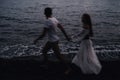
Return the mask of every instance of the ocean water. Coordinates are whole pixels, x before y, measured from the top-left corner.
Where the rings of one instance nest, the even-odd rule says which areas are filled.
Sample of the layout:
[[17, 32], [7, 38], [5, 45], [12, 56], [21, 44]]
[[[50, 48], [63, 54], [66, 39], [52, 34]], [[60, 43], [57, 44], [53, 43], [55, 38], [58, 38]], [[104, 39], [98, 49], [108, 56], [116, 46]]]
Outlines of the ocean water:
[[[94, 35], [95, 35], [93, 39], [94, 47], [97, 54], [101, 59], [120, 59], [120, 7], [120, 0], [0, 0], [0, 57], [7, 58], [9, 58], [21, 56], [41, 55], [41, 49], [47, 40], [44, 38], [45, 39], [39, 41], [37, 45], [33, 45], [33, 40], [37, 38], [41, 32], [44, 25], [45, 17], [43, 13], [45, 7], [52, 7], [53, 9], [53, 16], [54, 16], [61, 22], [69, 36], [71, 36], [79, 32], [80, 32], [82, 26], [81, 21], [81, 17], [83, 13], [89, 13], [92, 19]], [[58, 33], [61, 39], [60, 40], [60, 44], [61, 52], [64, 54], [77, 53], [79, 47], [78, 43], [67, 42], [65, 38], [60, 31]], [[52, 51], [48, 52], [52, 54]]]

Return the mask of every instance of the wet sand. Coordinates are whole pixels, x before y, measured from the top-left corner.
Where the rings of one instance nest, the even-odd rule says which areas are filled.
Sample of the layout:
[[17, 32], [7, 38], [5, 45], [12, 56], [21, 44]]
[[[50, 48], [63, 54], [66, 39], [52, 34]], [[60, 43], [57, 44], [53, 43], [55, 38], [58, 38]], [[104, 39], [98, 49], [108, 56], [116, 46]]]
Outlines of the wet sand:
[[70, 64], [70, 60], [69, 62], [67, 63], [71, 65], [71, 66], [73, 69], [69, 75], [65, 75], [64, 72], [66, 69], [66, 67], [60, 62], [56, 60], [50, 60], [48, 64], [45, 65], [45, 64], [41, 62], [43, 61], [38, 58], [40, 57], [31, 56], [27, 57], [23, 57], [8, 59], [4, 59], [0, 58], [0, 80], [120, 80], [120, 62], [119, 60], [115, 61], [101, 61], [102, 66], [103, 66], [102, 70], [99, 75], [86, 75], [82, 74], [81, 70], [76, 66], [74, 64]]

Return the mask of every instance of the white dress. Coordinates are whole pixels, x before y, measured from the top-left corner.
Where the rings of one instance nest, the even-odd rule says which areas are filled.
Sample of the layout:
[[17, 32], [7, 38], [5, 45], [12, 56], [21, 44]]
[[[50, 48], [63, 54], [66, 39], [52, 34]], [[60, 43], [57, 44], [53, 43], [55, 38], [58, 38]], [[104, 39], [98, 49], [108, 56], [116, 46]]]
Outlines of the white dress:
[[98, 59], [96, 54], [92, 45], [93, 45], [91, 39], [84, 39], [86, 35], [90, 34], [89, 33], [89, 30], [85, 29], [84, 29], [81, 34], [78, 34], [82, 36], [79, 36], [79, 41], [81, 41], [80, 46], [79, 52], [76, 54], [72, 61], [72, 63], [73, 63], [79, 67], [80, 67], [82, 72], [85, 74], [99, 74], [101, 70], [102, 67]]

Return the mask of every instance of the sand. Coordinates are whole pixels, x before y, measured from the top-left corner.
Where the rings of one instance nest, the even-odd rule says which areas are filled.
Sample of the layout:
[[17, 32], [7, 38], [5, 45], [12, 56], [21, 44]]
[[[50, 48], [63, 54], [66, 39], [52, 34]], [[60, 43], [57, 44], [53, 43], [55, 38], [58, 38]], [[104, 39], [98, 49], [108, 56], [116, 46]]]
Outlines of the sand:
[[50, 60], [48, 64], [44, 64], [39, 58], [38, 56], [37, 58], [34, 56], [28, 56], [26, 57], [20, 57], [9, 59], [4, 59], [0, 58], [0, 80], [120, 80], [120, 62], [119, 60], [115, 61], [100, 61], [101, 63], [103, 68], [102, 69], [100, 73], [101, 74], [95, 75], [86, 75], [81, 72], [80, 68], [79, 68], [73, 64], [70, 64], [70, 61], [67, 63], [72, 67], [73, 71], [71, 71], [69, 75], [65, 75], [64, 72], [66, 69], [65, 65], [64, 65], [60, 62], [56, 60]]

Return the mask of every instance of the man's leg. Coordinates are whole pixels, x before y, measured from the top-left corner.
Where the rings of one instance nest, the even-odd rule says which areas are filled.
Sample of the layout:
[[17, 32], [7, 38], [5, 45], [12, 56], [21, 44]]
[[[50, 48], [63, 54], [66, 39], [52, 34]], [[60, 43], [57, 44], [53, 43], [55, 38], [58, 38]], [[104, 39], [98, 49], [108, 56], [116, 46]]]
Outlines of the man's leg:
[[57, 42], [54, 42], [52, 46], [52, 48], [54, 52], [58, 59], [68, 67], [68, 65], [62, 54], [61, 55], [60, 50], [58, 44], [58, 40]]
[[50, 42], [47, 42], [43, 48], [42, 52], [44, 57], [44, 62], [47, 62], [48, 60], [47, 52], [51, 49], [51, 47]]
[[60, 54], [60, 50], [58, 44], [58, 42], [57, 42], [53, 44], [52, 48], [54, 52], [57, 57], [67, 68], [67, 70], [65, 72], [66, 75], [68, 75], [72, 69], [70, 65], [67, 63], [62, 54]]

